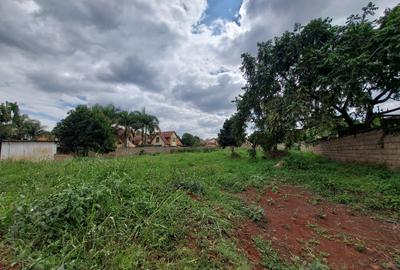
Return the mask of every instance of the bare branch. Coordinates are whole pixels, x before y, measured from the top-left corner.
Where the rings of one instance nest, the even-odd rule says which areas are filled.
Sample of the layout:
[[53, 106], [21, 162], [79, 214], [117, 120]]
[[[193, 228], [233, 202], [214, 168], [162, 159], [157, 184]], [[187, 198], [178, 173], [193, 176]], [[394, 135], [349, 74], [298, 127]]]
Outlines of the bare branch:
[[393, 97], [391, 96], [395, 93], [391, 91], [386, 97], [380, 100], [375, 101], [374, 104], [378, 104], [383, 103], [387, 101]]
[[[384, 91], [377, 96], [373, 99], [373, 102], [378, 102], [380, 99], [382, 97], [389, 92], [392, 92], [392, 90], [386, 90]], [[391, 94], [392, 93], [388, 94], [391, 95]]]
[[377, 115], [382, 115], [393, 112], [400, 110], [400, 107], [396, 107], [398, 108], [391, 109], [389, 110], [376, 113], [374, 114]]

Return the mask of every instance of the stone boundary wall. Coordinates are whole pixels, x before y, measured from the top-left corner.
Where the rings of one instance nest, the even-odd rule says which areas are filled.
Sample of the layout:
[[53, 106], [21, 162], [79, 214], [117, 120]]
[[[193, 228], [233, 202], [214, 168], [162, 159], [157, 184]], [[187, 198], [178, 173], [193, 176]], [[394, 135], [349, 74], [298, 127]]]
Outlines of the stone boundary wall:
[[217, 147], [198, 147], [194, 148], [188, 147], [164, 147], [150, 146], [147, 146], [143, 147], [138, 147], [126, 148], [120, 147], [122, 148], [118, 148], [113, 152], [111, 152], [107, 154], [102, 155], [105, 156], [109, 156], [113, 157], [118, 156], [125, 156], [138, 155], [142, 153], [145, 154], [166, 153], [173, 153], [186, 150], [188, 151], [196, 149], [202, 150], [205, 149], [214, 149]]
[[327, 157], [334, 160], [346, 162], [357, 162], [361, 163], [383, 165], [391, 169], [400, 169], [400, 134], [385, 134], [383, 130], [376, 130], [326, 141], [311, 145], [301, 145], [301, 151], [310, 151]]

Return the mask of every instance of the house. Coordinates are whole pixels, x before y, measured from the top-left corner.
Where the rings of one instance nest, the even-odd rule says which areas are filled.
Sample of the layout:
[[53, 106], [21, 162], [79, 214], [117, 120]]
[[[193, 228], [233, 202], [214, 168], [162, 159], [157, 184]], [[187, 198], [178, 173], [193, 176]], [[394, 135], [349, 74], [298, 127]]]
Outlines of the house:
[[151, 145], [158, 146], [162, 146], [167, 147], [171, 146], [172, 147], [178, 147], [183, 146], [183, 145], [179, 137], [176, 133], [175, 131], [167, 131], [165, 132], [158, 132], [151, 140]]
[[44, 132], [40, 134], [41, 135], [36, 136], [35, 140], [38, 141], [44, 141], [42, 142], [49, 141], [55, 141], [55, 136], [50, 132]]
[[219, 145], [218, 143], [218, 139], [216, 138], [212, 138], [208, 139], [205, 139], [204, 142], [204, 146], [213, 147], [215, 147]]
[[[116, 133], [117, 141], [117, 147], [124, 147], [126, 138], [125, 137], [125, 128], [121, 126], [115, 126], [114, 128]], [[135, 144], [133, 143], [134, 137], [132, 133], [133, 132], [128, 132], [127, 145], [129, 147], [135, 147]]]

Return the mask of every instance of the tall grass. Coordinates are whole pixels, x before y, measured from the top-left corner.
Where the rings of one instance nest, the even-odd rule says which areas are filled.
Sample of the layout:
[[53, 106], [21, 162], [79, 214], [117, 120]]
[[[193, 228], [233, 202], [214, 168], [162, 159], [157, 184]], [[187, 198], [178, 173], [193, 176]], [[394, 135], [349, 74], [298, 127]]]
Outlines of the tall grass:
[[237, 243], [233, 233], [234, 224], [242, 218], [249, 217], [249, 208], [233, 194], [249, 187], [262, 188], [270, 184], [289, 183], [305, 185], [335, 201], [348, 204], [369, 211], [383, 210], [392, 214], [400, 211], [400, 174], [376, 167], [338, 164], [312, 155], [293, 153], [285, 159], [284, 168], [274, 168], [275, 160], [249, 159], [243, 149], [239, 160], [231, 160], [227, 151], [218, 151], [203, 153], [181, 153], [150, 156], [124, 157], [111, 159], [101, 158], [81, 158], [68, 161], [32, 163], [26, 162], [0, 162], [0, 230], [1, 248], [6, 246], [12, 251], [7, 263], [17, 262], [26, 269], [135, 269], [139, 268], [154, 269], [200, 269], [221, 268], [250, 269], [250, 264], [246, 258], [236, 247]]

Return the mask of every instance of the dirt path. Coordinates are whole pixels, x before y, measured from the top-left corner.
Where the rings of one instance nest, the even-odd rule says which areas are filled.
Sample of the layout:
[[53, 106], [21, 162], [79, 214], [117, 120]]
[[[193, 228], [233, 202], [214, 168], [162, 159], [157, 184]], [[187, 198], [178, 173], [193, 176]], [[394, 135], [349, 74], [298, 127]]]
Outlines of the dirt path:
[[290, 186], [281, 186], [275, 193], [270, 190], [262, 194], [258, 193], [255, 189], [250, 189], [238, 195], [248, 203], [256, 204], [263, 208], [268, 221], [265, 225], [247, 220], [238, 225], [237, 232], [240, 247], [246, 252], [249, 258], [254, 264], [256, 269], [262, 269], [260, 255], [254, 244], [253, 238], [259, 236], [270, 241], [274, 249], [276, 249], [281, 257], [289, 261], [297, 256], [304, 260], [311, 260], [316, 257], [321, 259], [333, 269], [399, 269], [396, 265], [400, 250], [400, 224], [394, 224], [376, 220], [364, 215], [359, 214], [345, 206], [332, 203], [317, 198], [304, 189]]

